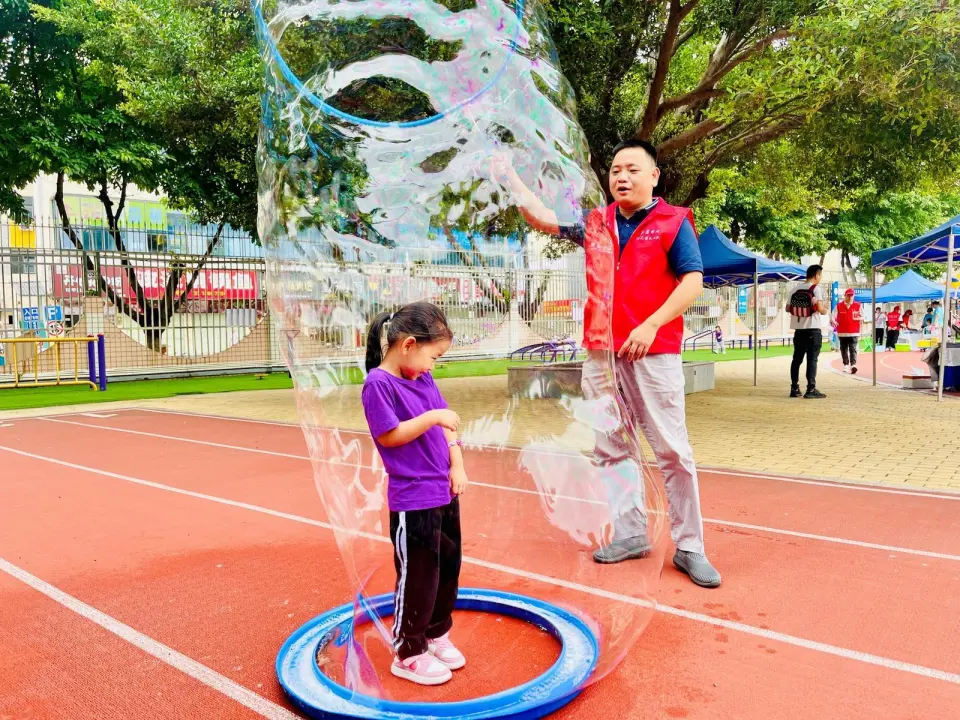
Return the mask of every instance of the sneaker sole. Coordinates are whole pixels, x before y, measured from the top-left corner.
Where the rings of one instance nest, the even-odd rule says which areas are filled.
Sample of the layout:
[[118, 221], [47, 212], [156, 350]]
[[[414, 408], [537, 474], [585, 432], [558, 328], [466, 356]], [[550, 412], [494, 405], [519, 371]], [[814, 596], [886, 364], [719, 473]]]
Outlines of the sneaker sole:
[[394, 676], [425, 686], [434, 686], [443, 684], [452, 679], [452, 673], [434, 678], [431, 678], [418, 675], [410, 670], [400, 667], [395, 664], [391, 664], [391, 672]]
[[615, 556], [598, 556], [595, 552], [593, 556], [594, 561], [600, 564], [614, 564], [632, 559], [640, 559], [648, 556], [653, 547], [648, 547], [644, 549], [636, 549], [622, 552]]
[[721, 586], [722, 579], [711, 583], [704, 583], [693, 576], [686, 567], [679, 563], [674, 558], [673, 563], [676, 568], [685, 574], [698, 586], [711, 589]]

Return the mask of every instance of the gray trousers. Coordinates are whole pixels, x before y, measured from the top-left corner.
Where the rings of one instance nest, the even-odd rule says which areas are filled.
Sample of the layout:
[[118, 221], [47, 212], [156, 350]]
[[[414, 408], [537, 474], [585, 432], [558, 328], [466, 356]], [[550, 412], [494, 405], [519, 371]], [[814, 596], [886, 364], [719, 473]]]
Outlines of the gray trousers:
[[[672, 538], [679, 550], [704, 553], [703, 521], [701, 513], [697, 472], [686, 427], [684, 384], [681, 357], [677, 354], [649, 355], [635, 362], [616, 359], [616, 380], [611, 375], [605, 353], [590, 353], [584, 365], [582, 383], [585, 397], [592, 401], [610, 401], [610, 410], [620, 421], [616, 430], [596, 433], [595, 459], [600, 468], [607, 494], [616, 540], [646, 534], [646, 512], [642, 471], [634, 459], [627, 441], [632, 427], [640, 429], [653, 449], [666, 489]], [[619, 385], [629, 418], [622, 418], [614, 400], [615, 383]]]

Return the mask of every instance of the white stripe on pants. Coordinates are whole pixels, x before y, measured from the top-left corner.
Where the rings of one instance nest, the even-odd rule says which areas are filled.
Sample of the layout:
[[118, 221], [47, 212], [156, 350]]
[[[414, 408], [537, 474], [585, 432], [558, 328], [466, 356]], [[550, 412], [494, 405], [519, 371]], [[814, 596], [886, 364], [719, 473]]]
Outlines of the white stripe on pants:
[[[680, 550], [704, 553], [703, 528], [696, 467], [686, 428], [684, 381], [680, 354], [656, 354], [632, 362], [622, 359], [616, 359], [616, 380], [620, 387], [623, 400], [634, 424], [640, 428], [653, 450], [663, 476], [669, 505], [672, 540]], [[597, 432], [595, 451], [596, 459], [602, 470], [614, 521], [615, 540], [646, 533], [646, 510], [644, 502], [642, 473], [631, 456], [624, 429], [620, 427], [616, 432]], [[612, 403], [612, 381], [606, 353], [591, 352], [584, 365], [582, 382], [585, 398], [595, 401], [606, 399]]]
[[406, 513], [401, 511], [399, 515], [399, 527], [396, 534], [395, 551], [400, 561], [401, 569], [397, 584], [397, 589], [395, 593], [394, 614], [394, 647], [398, 648], [402, 640], [399, 636], [403, 615], [407, 578], [407, 542]]

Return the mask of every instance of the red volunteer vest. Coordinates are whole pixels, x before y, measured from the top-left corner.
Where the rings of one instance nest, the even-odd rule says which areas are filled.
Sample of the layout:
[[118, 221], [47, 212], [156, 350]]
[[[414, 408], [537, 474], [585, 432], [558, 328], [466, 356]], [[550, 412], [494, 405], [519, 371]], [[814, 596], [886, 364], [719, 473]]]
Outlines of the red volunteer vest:
[[887, 328], [891, 330], [895, 330], [899, 329], [900, 323], [900, 312], [892, 311], [887, 314]]
[[[617, 203], [591, 213], [588, 218], [584, 244], [586, 256], [587, 287], [588, 295], [584, 315], [584, 344], [587, 349], [598, 350], [610, 349], [610, 337], [612, 328], [613, 350], [619, 350], [633, 330], [647, 319], [663, 305], [680, 282], [669, 267], [668, 254], [684, 219], [688, 219], [695, 230], [693, 214], [689, 208], [673, 207], [661, 199], [637, 228], [620, 255], [616, 218]], [[649, 354], [680, 354], [684, 328], [682, 315], [660, 328], [650, 349]]]
[[859, 335], [861, 330], [861, 307], [859, 303], [855, 301], [848, 307], [842, 301], [837, 307], [837, 331], [838, 335]]

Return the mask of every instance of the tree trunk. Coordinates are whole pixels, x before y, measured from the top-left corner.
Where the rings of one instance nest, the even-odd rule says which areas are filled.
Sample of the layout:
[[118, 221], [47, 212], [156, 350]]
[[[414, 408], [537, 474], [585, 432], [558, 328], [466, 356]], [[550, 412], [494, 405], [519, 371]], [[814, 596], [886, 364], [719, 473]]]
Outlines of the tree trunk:
[[104, 296], [114, 307], [133, 321], [143, 330], [147, 347], [156, 352], [162, 351], [162, 336], [174, 316], [180, 309], [194, 286], [199, 275], [219, 243], [225, 223], [221, 222], [207, 245], [205, 253], [198, 261], [187, 284], [178, 295], [177, 290], [186, 267], [181, 263], [176, 264], [168, 276], [163, 296], [157, 300], [148, 300], [131, 261], [120, 230], [119, 224], [126, 198], [126, 182], [122, 186], [120, 201], [115, 210], [113, 203], [108, 194], [106, 180], [102, 180], [99, 197], [108, 218], [108, 231], [115, 244], [130, 292], [135, 296], [135, 304], [107, 282], [97, 261], [83, 245], [70, 220], [64, 201], [64, 184], [65, 174], [62, 170], [57, 176], [57, 187], [54, 200], [59, 214], [63, 230], [74, 246], [81, 254], [82, 266], [96, 278], [97, 292]]
[[[453, 236], [451, 229], [446, 225], [442, 225], [442, 230], [449, 246], [457, 255], [463, 265], [471, 269], [473, 277], [484, 296], [491, 301], [495, 309], [505, 314], [509, 311], [509, 289], [505, 287], [487, 272], [481, 272], [489, 267], [479, 252], [473, 251], [479, 264], [479, 268], [469, 253], [462, 248]], [[489, 284], [483, 281], [488, 280]]]
[[529, 290], [530, 285], [528, 281], [528, 291], [525, 296], [524, 302], [519, 305], [518, 310], [522, 319], [529, 324], [536, 316], [543, 304], [551, 276], [550, 272], [547, 272], [536, 291], [532, 294], [532, 300]]

